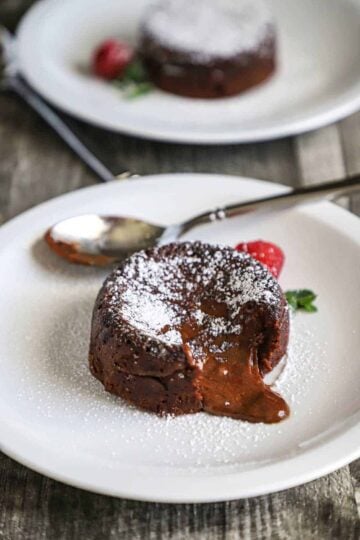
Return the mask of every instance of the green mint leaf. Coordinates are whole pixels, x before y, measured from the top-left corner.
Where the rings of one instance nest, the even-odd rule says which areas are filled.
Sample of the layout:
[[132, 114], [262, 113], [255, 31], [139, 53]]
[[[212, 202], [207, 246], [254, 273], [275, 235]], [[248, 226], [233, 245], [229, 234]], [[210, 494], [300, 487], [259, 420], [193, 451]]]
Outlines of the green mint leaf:
[[310, 313], [316, 312], [318, 311], [316, 306], [310, 303], [305, 305], [304, 304], [303, 309], [306, 311]]
[[314, 301], [316, 298], [316, 296], [314, 292], [310, 290], [305, 289], [297, 291], [297, 300], [300, 305], [304, 305], [310, 302], [310, 303]]
[[126, 97], [130, 99], [134, 99], [135, 98], [146, 94], [150, 92], [153, 88], [152, 84], [148, 82], [143, 82], [135, 85], [128, 91]]
[[291, 290], [285, 292], [285, 296], [287, 300], [289, 305], [296, 311], [302, 309], [310, 313], [317, 312], [317, 307], [313, 303], [317, 296], [313, 291], [306, 289], [299, 289], [297, 290]]
[[287, 291], [285, 294], [288, 303], [295, 311], [297, 308], [297, 299], [295, 291]]
[[113, 85], [122, 91], [126, 99], [133, 99], [142, 96], [148, 93], [153, 89], [153, 85], [149, 82], [146, 71], [139, 60], [134, 60], [126, 69], [122, 77], [114, 80]]
[[128, 65], [122, 78], [122, 80], [127, 81], [138, 83], [146, 82], [148, 78], [146, 71], [143, 65], [138, 59]]

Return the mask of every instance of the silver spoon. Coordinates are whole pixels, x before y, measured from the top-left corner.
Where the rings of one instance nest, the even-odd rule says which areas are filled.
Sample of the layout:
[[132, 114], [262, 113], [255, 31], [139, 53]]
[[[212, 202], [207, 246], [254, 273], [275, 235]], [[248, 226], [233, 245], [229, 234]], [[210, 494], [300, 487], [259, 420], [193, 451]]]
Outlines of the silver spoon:
[[103, 216], [92, 214], [82, 215], [63, 220], [49, 229], [45, 235], [45, 239], [52, 250], [59, 255], [72, 262], [89, 265], [102, 266], [118, 262], [135, 252], [158, 244], [162, 244], [177, 240], [184, 233], [197, 226], [253, 212], [266, 211], [275, 211], [288, 208], [295, 205], [313, 202], [320, 199], [332, 198], [349, 194], [360, 189], [360, 175], [345, 180], [325, 183], [305, 188], [299, 188], [287, 193], [230, 205], [200, 214], [186, 221], [166, 227], [127, 217]]
[[105, 182], [137, 176], [127, 170], [116, 176], [92, 153], [62, 119], [37, 93], [26, 81], [20, 74], [16, 52], [16, 41], [11, 33], [4, 27], [0, 25], [0, 90], [14, 92], [21, 98], [47, 122], [54, 130], [82, 160], [98, 177], [101, 181]]

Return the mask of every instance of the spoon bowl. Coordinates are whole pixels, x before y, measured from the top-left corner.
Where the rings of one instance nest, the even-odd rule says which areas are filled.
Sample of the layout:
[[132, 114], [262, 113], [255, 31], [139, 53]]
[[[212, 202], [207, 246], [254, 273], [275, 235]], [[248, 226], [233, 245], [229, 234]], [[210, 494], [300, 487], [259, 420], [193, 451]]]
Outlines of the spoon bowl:
[[45, 235], [45, 239], [50, 247], [59, 255], [66, 258], [72, 262], [91, 265], [104, 266], [124, 259], [132, 253], [155, 245], [166, 230], [164, 227], [133, 218], [109, 216], [104, 216], [93, 214], [85, 214], [63, 220], [49, 229]]

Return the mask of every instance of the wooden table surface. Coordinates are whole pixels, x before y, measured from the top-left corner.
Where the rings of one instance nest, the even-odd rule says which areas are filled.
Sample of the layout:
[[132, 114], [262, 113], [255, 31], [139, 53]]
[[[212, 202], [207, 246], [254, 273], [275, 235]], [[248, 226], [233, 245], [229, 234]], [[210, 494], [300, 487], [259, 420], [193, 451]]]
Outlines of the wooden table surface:
[[[67, 486], [39, 475], [0, 454], [0, 538], [8, 540], [54, 539], [174, 539], [294, 539], [309, 540], [336, 539], [347, 540], [360, 538], [359, 504], [360, 494], [360, 460], [321, 479], [299, 487], [266, 496], [224, 503], [173, 505], [144, 503], [101, 496]], [[194, 171], [244, 175], [296, 186], [329, 180], [360, 172], [360, 114], [356, 114], [337, 124], [298, 137], [258, 144], [218, 146], [189, 146], [151, 142], [113, 134], [73, 121], [72, 125], [116, 173], [128, 169], [143, 175], [154, 173]], [[1, 223], [43, 201], [69, 191], [96, 183], [96, 179], [37, 116], [14, 96], [0, 95], [0, 217]], [[0, 22], [15, 23], [21, 1], [7, 0], [0, 11]], [[360, 216], [360, 195], [341, 202]]]

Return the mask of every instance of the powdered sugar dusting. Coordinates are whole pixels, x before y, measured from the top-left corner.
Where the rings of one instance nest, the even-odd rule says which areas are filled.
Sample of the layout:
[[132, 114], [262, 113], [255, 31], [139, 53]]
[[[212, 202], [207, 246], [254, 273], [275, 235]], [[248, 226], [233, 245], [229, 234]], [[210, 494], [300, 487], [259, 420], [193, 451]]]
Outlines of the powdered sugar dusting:
[[166, 0], [157, 3], [147, 15], [144, 24], [146, 31], [165, 47], [167, 46], [176, 51], [185, 51], [191, 54], [195, 59], [204, 60], [214, 57], [229, 57], [258, 48], [266, 36], [272, 30], [272, 17], [268, 7], [263, 0]]
[[[238, 316], [243, 305], [249, 302], [262, 303], [273, 306], [278, 302], [280, 293], [277, 283], [265, 268], [245, 253], [237, 252], [230, 248], [206, 245], [201, 250], [201, 259], [198, 253], [201, 243], [180, 243], [175, 252], [167, 251], [166, 260], [159, 259], [159, 254], [164, 251], [141, 252], [134, 255], [119, 269], [110, 276], [105, 287], [109, 314], [115, 321], [126, 320], [132, 327], [147, 336], [169, 345], [177, 345], [181, 343], [179, 326], [191, 316], [199, 322], [206, 323], [210, 335], [214, 337], [221, 334], [239, 334], [241, 330], [241, 323]], [[201, 308], [201, 302], [207, 294], [216, 302], [227, 304], [228, 312], [226, 317], [208, 317]]]

